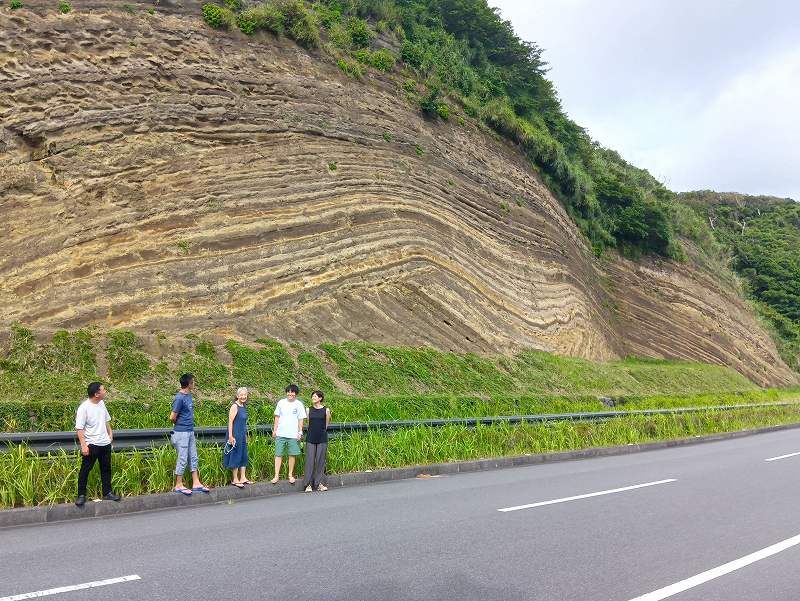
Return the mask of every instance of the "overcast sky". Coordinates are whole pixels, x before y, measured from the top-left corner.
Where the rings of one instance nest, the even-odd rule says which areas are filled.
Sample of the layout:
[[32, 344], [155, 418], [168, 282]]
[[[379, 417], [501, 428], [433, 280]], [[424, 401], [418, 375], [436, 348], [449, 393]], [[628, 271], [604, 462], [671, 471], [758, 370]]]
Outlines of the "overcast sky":
[[552, 78], [567, 113], [603, 145], [617, 150], [629, 162], [645, 168], [674, 191], [709, 189], [800, 198], [800, 0], [489, 0], [490, 5], [500, 7], [503, 18], [511, 21], [518, 35], [543, 47]]

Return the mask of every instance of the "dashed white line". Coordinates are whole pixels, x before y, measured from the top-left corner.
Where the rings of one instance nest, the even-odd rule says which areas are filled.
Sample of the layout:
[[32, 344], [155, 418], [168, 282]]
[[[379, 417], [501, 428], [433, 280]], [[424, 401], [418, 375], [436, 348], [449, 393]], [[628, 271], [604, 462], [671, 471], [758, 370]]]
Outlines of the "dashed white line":
[[126, 576], [91, 582], [32, 592], [8, 596], [0, 598], [0, 601], [21, 601], [27, 599], [32, 599], [46, 596], [98, 587], [127, 582], [141, 579], [139, 575], [130, 575]]
[[758, 561], [800, 544], [800, 534], [753, 553], [674, 584], [630, 600], [631, 601], [659, 601], [744, 567]]
[[522, 505], [497, 509], [501, 512], [508, 512], [538, 507], [582, 499], [599, 496], [617, 493], [636, 489], [654, 486], [678, 481], [675, 479], [666, 479], [664, 480], [656, 481], [624, 487], [596, 492], [579, 495], [557, 499]]
[[783, 459], [791, 457], [800, 455], [800, 452], [796, 452], [788, 454], [779, 456], [766, 459], [764, 461], [769, 462]]

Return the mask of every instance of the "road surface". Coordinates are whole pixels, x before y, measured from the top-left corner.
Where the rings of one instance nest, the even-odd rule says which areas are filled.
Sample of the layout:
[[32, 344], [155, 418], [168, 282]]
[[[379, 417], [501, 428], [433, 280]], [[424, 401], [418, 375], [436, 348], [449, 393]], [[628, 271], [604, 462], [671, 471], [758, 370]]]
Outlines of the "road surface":
[[[799, 601], [800, 585], [800, 432], [791, 430], [714, 443], [620, 456], [413, 480], [215, 505], [0, 530], [0, 601], [45, 590], [53, 601], [214, 599], [384, 600], [657, 601]], [[120, 578], [95, 588], [70, 588]]]

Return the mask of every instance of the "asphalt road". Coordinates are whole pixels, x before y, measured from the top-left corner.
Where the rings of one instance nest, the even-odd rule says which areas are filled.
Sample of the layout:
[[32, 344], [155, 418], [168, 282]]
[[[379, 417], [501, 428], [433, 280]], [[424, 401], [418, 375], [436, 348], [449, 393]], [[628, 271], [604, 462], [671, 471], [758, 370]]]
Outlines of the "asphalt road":
[[[134, 574], [139, 580], [53, 595], [55, 601], [88, 600], [268, 599], [421, 600], [629, 601], [642, 597], [642, 601], [798, 601], [800, 597], [800, 543], [675, 594], [646, 595], [800, 535], [800, 455], [770, 462], [764, 459], [800, 451], [800, 432], [792, 430], [709, 444], [612, 457], [373, 485], [216, 505], [0, 530], [0, 598]], [[675, 481], [507, 512], [497, 510], [671, 479]]]

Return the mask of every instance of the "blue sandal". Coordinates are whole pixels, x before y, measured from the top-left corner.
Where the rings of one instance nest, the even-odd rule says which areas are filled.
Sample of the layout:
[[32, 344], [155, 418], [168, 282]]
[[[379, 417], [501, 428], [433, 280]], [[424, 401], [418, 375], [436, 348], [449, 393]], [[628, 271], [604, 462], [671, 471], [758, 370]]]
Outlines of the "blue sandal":
[[209, 494], [210, 493], [210, 489], [209, 488], [204, 486], [199, 486], [201, 487], [193, 487], [192, 490], [194, 492], [200, 492], [205, 494]]
[[186, 496], [190, 496], [192, 495], [192, 491], [184, 487], [180, 487], [182, 488], [174, 488], [173, 491], [176, 494], [180, 494]]

